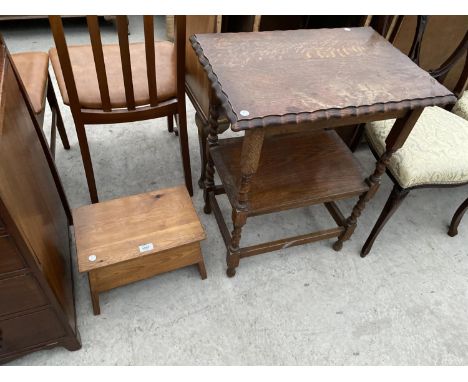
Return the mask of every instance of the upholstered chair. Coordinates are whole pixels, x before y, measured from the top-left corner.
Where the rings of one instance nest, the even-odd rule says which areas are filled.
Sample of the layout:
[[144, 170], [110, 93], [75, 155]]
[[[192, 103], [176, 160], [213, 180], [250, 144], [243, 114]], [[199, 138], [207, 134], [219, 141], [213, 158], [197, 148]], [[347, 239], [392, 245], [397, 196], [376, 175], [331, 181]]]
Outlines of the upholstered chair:
[[[384, 226], [406, 197], [411, 190], [429, 187], [448, 187], [468, 185], [468, 121], [450, 111], [437, 107], [428, 107], [424, 110], [402, 148], [392, 156], [387, 166], [387, 173], [395, 185], [378, 219], [364, 245], [361, 252], [362, 258], [370, 252], [376, 238]], [[365, 136], [373, 154], [378, 158], [385, 152], [385, 140], [395, 120], [385, 120], [369, 123], [365, 127]], [[457, 48], [445, 63], [438, 69], [429, 72], [440, 82], [457, 61], [466, 55], [468, 43], [468, 32]], [[410, 54], [411, 58], [418, 64], [420, 42], [423, 35], [427, 16], [419, 16], [416, 34]], [[463, 214], [468, 208], [468, 199], [456, 211], [449, 230], [449, 235], [454, 236]], [[466, 78], [468, 71], [468, 59], [459, 82], [466, 86]]]

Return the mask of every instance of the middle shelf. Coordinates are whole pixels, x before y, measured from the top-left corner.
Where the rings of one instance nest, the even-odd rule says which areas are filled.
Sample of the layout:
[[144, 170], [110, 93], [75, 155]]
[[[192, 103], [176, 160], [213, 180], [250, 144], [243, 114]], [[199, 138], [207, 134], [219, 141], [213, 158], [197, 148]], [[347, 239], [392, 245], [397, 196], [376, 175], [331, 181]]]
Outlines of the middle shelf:
[[[248, 216], [252, 216], [310, 205], [343, 199], [359, 195], [368, 190], [360, 165], [348, 148], [334, 130], [316, 131], [284, 134], [265, 137], [257, 173], [253, 176], [249, 196]], [[243, 137], [220, 139], [217, 146], [210, 147], [210, 153], [231, 205], [236, 209], [240, 175], [241, 152]]]

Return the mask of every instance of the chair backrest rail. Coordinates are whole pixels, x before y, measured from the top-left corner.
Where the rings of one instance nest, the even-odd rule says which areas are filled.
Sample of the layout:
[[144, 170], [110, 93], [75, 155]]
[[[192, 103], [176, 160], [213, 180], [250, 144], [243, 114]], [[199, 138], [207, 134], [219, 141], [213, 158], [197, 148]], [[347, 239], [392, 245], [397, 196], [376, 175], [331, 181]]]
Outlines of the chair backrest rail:
[[103, 111], [111, 111], [111, 105], [109, 93], [108, 82], [105, 64], [100, 31], [98, 17], [96, 16], [87, 16], [87, 21], [90, 37], [97, 76], [101, 99], [102, 107]]
[[439, 68], [429, 71], [429, 72], [433, 77], [438, 78], [442, 82], [445, 78], [454, 63], [458, 61], [462, 56], [466, 54], [468, 47], [468, 30], [464, 37], [460, 42], [457, 47], [452, 53]]
[[151, 106], [155, 106], [158, 104], [157, 99], [156, 67], [155, 49], [154, 40], [154, 21], [153, 16], [144, 16], [144, 33], [145, 43], [146, 63], [148, 84], [150, 103]]
[[128, 110], [135, 110], [135, 103], [133, 83], [131, 67], [130, 50], [129, 46], [128, 33], [128, 21], [126, 16], [116, 16], [118, 35], [123, 76], [125, 91], [126, 101]]
[[418, 65], [419, 65], [421, 45], [422, 45], [422, 41], [428, 20], [428, 16], [417, 16], [417, 23], [415, 35], [413, 42], [408, 55], [410, 59]]
[[[435, 69], [429, 70], [429, 74], [440, 82], [443, 83], [450, 71], [461, 58], [465, 55], [465, 62], [463, 70], [454, 88], [454, 92], [457, 97], [461, 96], [466, 88], [468, 83], [468, 30], [458, 45], [448, 58], [443, 62], [441, 66]], [[422, 43], [429, 17], [430, 16], [417, 16], [417, 23], [415, 35], [410, 51], [409, 56], [415, 63], [419, 65], [419, 61]]]
[[179, 15], [175, 17], [176, 36], [175, 34], [175, 44], [177, 61], [176, 86], [177, 86], [178, 102], [185, 104], [185, 96], [178, 96], [185, 94], [185, 61], [186, 53], [185, 49], [186, 29], [186, 15]]
[[387, 31], [385, 37], [389, 42], [393, 44], [399, 31], [404, 18], [404, 16], [400, 15], [396, 15], [398, 16], [393, 16], [392, 19], [390, 26]]
[[61, 67], [71, 107], [72, 111], [77, 112], [79, 111], [79, 99], [68, 49], [63, 28], [62, 20], [60, 16], [49, 16], [49, 20]]

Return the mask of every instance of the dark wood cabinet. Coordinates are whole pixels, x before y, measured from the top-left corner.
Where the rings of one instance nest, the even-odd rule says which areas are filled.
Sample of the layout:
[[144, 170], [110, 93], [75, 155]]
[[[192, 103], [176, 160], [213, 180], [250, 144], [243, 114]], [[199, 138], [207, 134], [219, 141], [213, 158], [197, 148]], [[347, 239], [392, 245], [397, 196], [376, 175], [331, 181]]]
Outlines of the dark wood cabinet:
[[29, 352], [58, 345], [64, 346], [70, 350], [80, 349], [80, 345], [76, 322], [71, 263], [69, 228], [71, 216], [56, 169], [44, 136], [34, 116], [23, 86], [19, 80], [4, 43], [0, 37], [0, 363], [4, 363]]

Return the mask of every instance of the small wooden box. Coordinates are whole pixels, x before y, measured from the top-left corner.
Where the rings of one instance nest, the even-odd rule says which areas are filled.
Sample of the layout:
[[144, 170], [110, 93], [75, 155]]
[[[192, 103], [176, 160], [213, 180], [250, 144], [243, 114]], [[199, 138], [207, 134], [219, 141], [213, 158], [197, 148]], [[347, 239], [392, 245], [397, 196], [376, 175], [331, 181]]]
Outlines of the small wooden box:
[[100, 314], [99, 293], [165, 272], [196, 264], [202, 279], [206, 279], [206, 272], [199, 242], [207, 237], [195, 211], [188, 193], [184, 185], [173, 188], [165, 189], [80, 207], [73, 210], [74, 226], [79, 272], [88, 272], [94, 315]]

